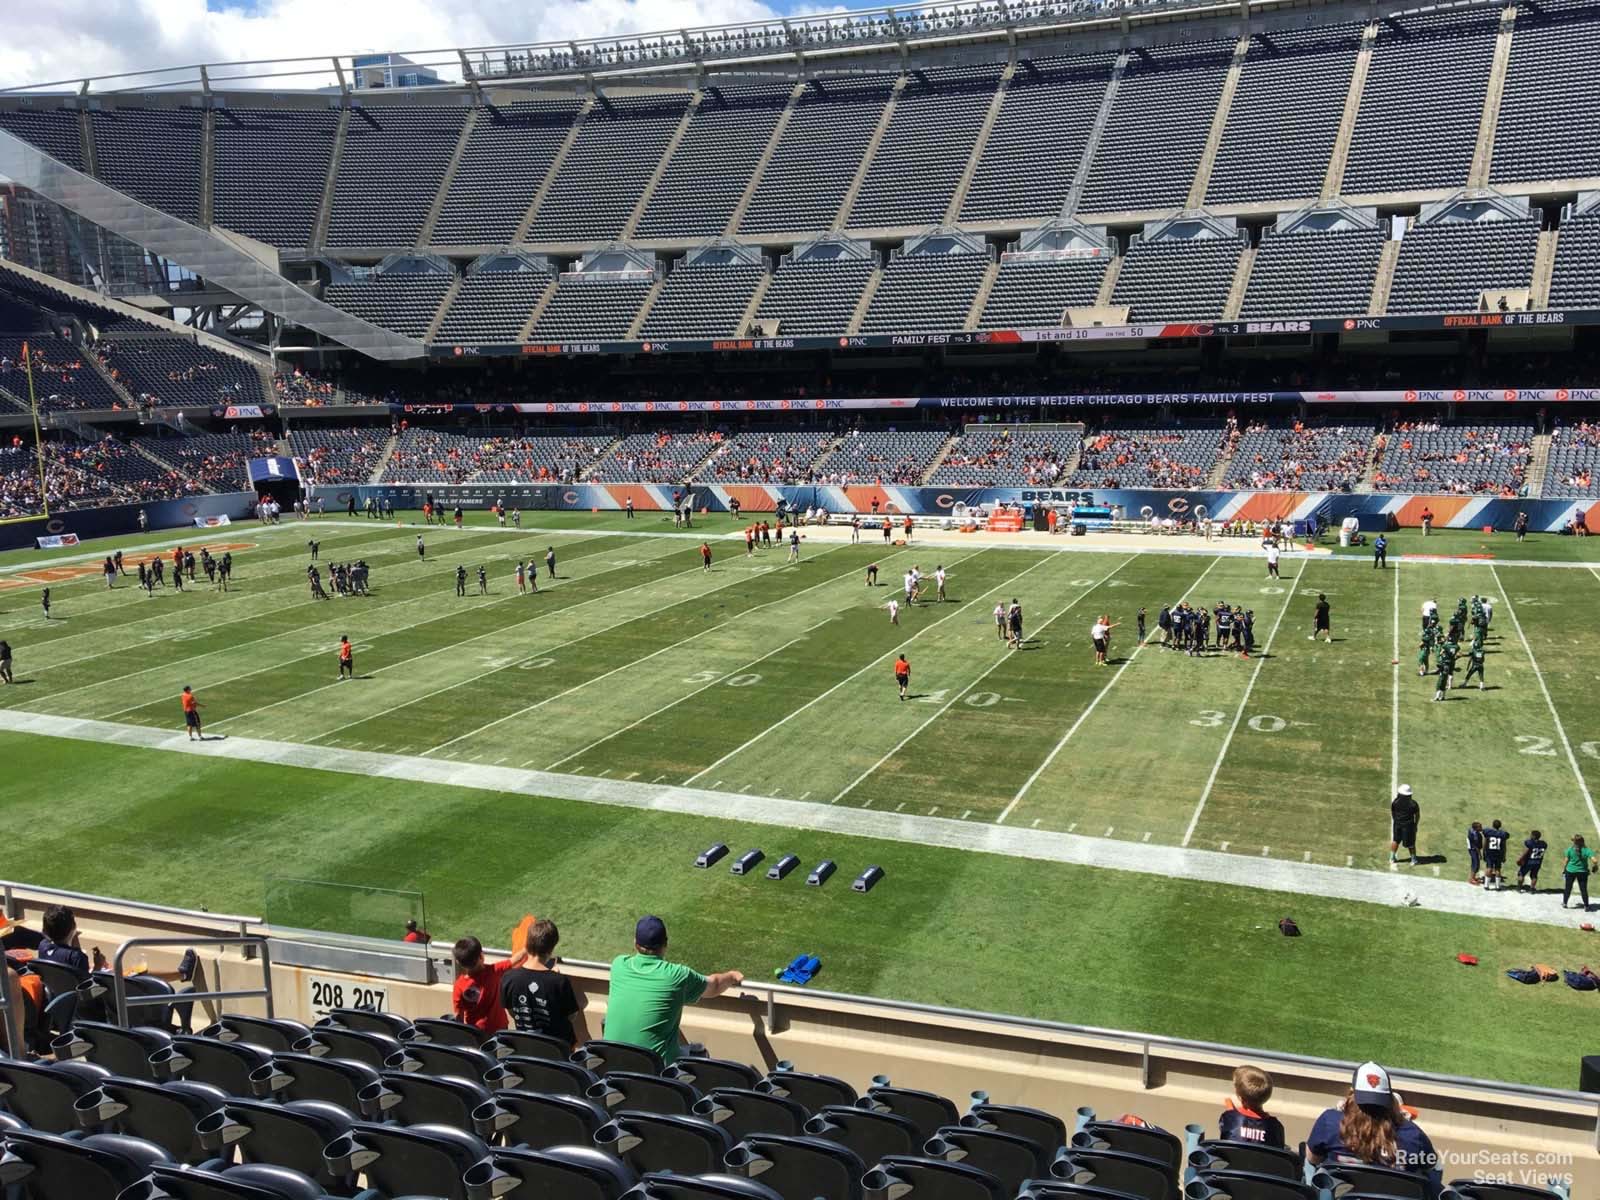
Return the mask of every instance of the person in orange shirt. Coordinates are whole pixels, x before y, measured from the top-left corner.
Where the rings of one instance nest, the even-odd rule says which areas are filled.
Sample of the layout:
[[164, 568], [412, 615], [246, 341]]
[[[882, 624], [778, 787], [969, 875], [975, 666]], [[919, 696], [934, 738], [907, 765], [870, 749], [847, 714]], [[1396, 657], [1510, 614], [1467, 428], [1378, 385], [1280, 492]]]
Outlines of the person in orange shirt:
[[908, 544], [911, 539], [913, 528], [913, 517], [908, 513], [904, 519], [903, 527], [905, 540]]
[[346, 677], [353, 679], [353, 647], [349, 640], [348, 635], [342, 635], [338, 649], [338, 679], [342, 681]]
[[184, 685], [181, 696], [181, 703], [188, 735], [190, 740], [204, 740], [199, 711], [200, 706], [189, 685]]
[[894, 671], [899, 690], [899, 697], [902, 702], [906, 701], [910, 675], [910, 662], [902, 652], [897, 658], [894, 667]]
[[700, 549], [704, 570], [709, 572], [712, 568], [712, 551], [707, 542], [702, 542]]

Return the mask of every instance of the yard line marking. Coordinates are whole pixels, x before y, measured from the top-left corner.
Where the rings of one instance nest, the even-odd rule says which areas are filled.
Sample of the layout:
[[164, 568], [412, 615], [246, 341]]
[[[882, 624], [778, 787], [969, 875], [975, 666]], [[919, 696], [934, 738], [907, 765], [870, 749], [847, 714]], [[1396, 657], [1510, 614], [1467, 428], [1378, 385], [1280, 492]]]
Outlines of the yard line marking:
[[965, 820], [969, 818], [972, 810], [968, 809], [963, 812], [961, 819]]
[[1430, 910], [1571, 928], [1571, 913], [1558, 910], [1545, 895], [1533, 896], [1508, 891], [1486, 896], [1463, 881], [1416, 873], [1394, 876], [1378, 871], [1268, 857], [1246, 865], [1239, 856], [1203, 849], [1080, 836], [1049, 830], [1001, 827], [990, 824], [763, 797], [540, 772], [238, 736], [194, 742], [171, 730], [0, 709], [0, 730], [138, 748], [225, 761], [255, 763], [525, 797], [537, 805], [543, 798], [762, 824], [789, 829], [999, 854], [1018, 859], [1064, 863], [1150, 876], [1254, 887], [1288, 895], [1314, 896], [1396, 908], [1412, 893]]
[[626, 777], [627, 780], [632, 780], [638, 777], [640, 773], [636, 771], [629, 773]]
[[[972, 683], [961, 689], [946, 702], [940, 706], [870, 767], [842, 790], [836, 799], [846, 795], [875, 772], [919, 734], [963, 698], [968, 695], [987, 677], [1005, 663], [1010, 661], [1014, 651], [1008, 646], [1007, 650], [977, 677]], [[1041, 624], [1034, 633], [1035, 638], [1059, 617], [1063, 616], [1133, 560], [1133, 555], [1121, 561], [1108, 573], [1089, 587], [1085, 588], [1068, 604]]]
[[903, 811], [905, 807], [905, 802], [901, 801], [903, 802], [898, 803], [896, 807], [897, 812]]
[[1227, 841], [1220, 842], [1220, 850], [1225, 853], [1231, 843]]
[[[406, 665], [445, 651], [452, 650], [479, 640], [498, 635], [534, 622], [544, 617], [557, 615], [559, 613], [572, 611], [599, 600], [612, 598], [648, 584], [641, 584], [607, 593], [602, 597], [598, 597], [546, 613], [540, 613], [520, 621], [477, 635], [438, 649], [404, 659], [373, 671], [367, 678], [399, 666]], [[303, 654], [284, 660], [238, 675], [219, 680], [214, 680], [202, 685], [215, 687], [226, 686], [244, 679], [298, 663], [311, 660], [333, 652], [330, 646], [329, 650], [307, 655]], [[286, 703], [338, 687], [338, 683], [334, 685], [323, 685], [250, 710], [213, 722], [218, 725], [259, 713]], [[389, 637], [430, 622], [442, 619], [443, 615], [436, 611], [425, 618], [381, 632], [367, 635], [374, 638]], [[469, 611], [477, 611], [494, 606], [517, 597], [515, 592], [502, 597], [496, 597], [483, 604], [469, 603]], [[276, 637], [301, 636], [322, 625], [332, 625], [336, 627], [342, 623], [335, 619], [325, 622], [319, 622], [317, 626], [310, 626], [287, 633], [281, 632], [272, 636]], [[151, 702], [147, 701], [145, 703], [120, 710], [109, 715], [113, 717], [136, 711]], [[655, 582], [663, 582], [691, 572], [699, 568], [688, 568], [683, 571], [672, 573]], [[428, 599], [428, 597], [414, 597], [406, 601], [398, 601], [391, 605], [368, 611], [380, 611], [384, 607], [397, 607], [402, 604]], [[367, 715], [363, 720], [374, 719], [395, 710], [391, 708]], [[163, 669], [177, 664], [173, 663], [162, 663], [145, 671]], [[585, 578], [594, 579], [613, 572], [605, 571]], [[142, 670], [119, 678], [126, 679], [146, 672]], [[328, 731], [332, 733], [351, 726], [347, 724]], [[231, 649], [211, 652], [211, 654], [230, 653]], [[68, 692], [60, 692], [53, 695], [64, 695]], [[80, 688], [71, 690], [84, 690]]]
[[1110, 837], [1114, 831], [1114, 826], [1108, 826], [1105, 831], [1103, 836]]
[[[744, 610], [693, 634], [662, 646], [648, 654], [574, 685], [514, 712], [503, 716], [448, 740], [424, 752], [431, 754], [512, 720], [526, 715], [544, 706], [592, 684], [597, 683], [623, 671], [631, 669], [658, 656], [727, 626], [750, 614], [794, 598], [795, 596], [838, 581], [855, 572], [855, 567], [851, 569], [798, 592], [792, 592]], [[586, 640], [630, 622], [622, 621], [576, 640]], [[675, 601], [644, 615], [653, 615], [686, 601]], [[705, 596], [733, 585], [731, 581], [709, 590]], [[429, 695], [466, 685], [474, 681], [466, 682], [439, 689]], [[783, 566], [774, 566], [763, 570], [763, 575], [783, 570]], [[839, 547], [831, 547], [814, 557], [818, 558]], [[689, 599], [699, 599], [698, 595]]]
[[1303, 857], [1303, 861], [1309, 863], [1311, 860], [1311, 851], [1304, 851]]
[[[839, 690], [898, 651], [892, 651], [875, 658], [819, 695], [806, 702], [686, 780], [685, 786], [698, 780], [752, 746], [792, 719]], [[903, 646], [964, 611], [987, 596], [976, 596], [972, 599], [956, 606], [945, 616], [933, 621], [901, 641]], [[1049, 559], [1043, 558], [998, 587], [1000, 591]], [[974, 552], [953, 561], [952, 566], [971, 558], [982, 551]]]
[[[935, 806], [931, 808], [928, 815], [933, 816], [937, 814], [939, 810], [939, 806]], [[870, 805], [870, 799], [866, 803]]]
[[1036, 818], [1032, 823], [1032, 828], [1038, 828], [1041, 822], [1042, 818]]
[[1269, 847], [1263, 845], [1261, 852], [1261, 857], [1269, 857]]
[[1545, 681], [1542, 671], [1537, 662], [1509, 595], [1499, 577], [1497, 568], [1491, 563], [1491, 573], [1504, 601], [1507, 614], [1511, 617], [1513, 623], [1550, 712], [1570, 765], [1588, 809], [1592, 824], [1600, 832], [1600, 817], [1564, 726]]
[[1353, 855], [1347, 855], [1347, 859], [1346, 864], [1347, 867], [1354, 867], [1354, 862]]
[[[245, 647], [277, 638], [298, 637], [305, 635], [316, 636], [312, 631], [324, 626], [340, 627], [348, 624], [348, 618], [331, 617], [327, 620], [320, 620], [293, 630], [279, 630], [269, 634], [174, 660], [166, 660], [146, 668], [121, 674], [114, 678], [119, 682], [155, 671], [168, 669], [205, 658], [225, 654], [232, 654]], [[264, 617], [309, 603], [303, 599], [294, 604], [243, 615], [199, 627], [199, 631], [219, 629]], [[153, 643], [142, 640], [138, 643], [101, 650], [96, 653], [45, 665], [38, 668], [41, 672], [139, 648]], [[363, 607], [362, 614], [376, 614], [428, 599], [430, 596], [413, 596]], [[61, 697], [84, 691], [104, 688], [105, 679], [92, 683], [59, 690], [39, 698], [38, 703], [49, 703]], [[136, 710], [129, 707], [109, 715], [114, 717]], [[402, 626], [401, 630], [412, 628], [420, 622]], [[172, 616], [177, 614], [167, 612], [157, 616]], [[475, 609], [488, 605], [473, 605]], [[298, 657], [287, 662], [301, 661]], [[300, 584], [291, 586], [304, 586], [303, 579]], [[437, 619], [437, 614], [428, 619]], [[90, 633], [103, 632], [97, 630]], [[275, 591], [284, 589], [269, 589]]]
[[[550, 763], [546, 769], [553, 770], [614, 738], [632, 730], [683, 702], [687, 701], [713, 687], [723, 684], [728, 678], [748, 671], [756, 665], [790, 648], [816, 630], [839, 618], [837, 611], [803, 630], [800, 634], [767, 653], [733, 668], [715, 679], [660, 707], [630, 723], [603, 736], [578, 751]], [[781, 598], [785, 602], [820, 587], [829, 586], [857, 572], [857, 567], [849, 571]], [[752, 609], [735, 616], [732, 621], [757, 609]], [[756, 606], [761, 609], [769, 605]]]
[[1400, 718], [1400, 588], [1399, 581], [1400, 567], [1396, 564], [1393, 593], [1393, 648], [1391, 734], [1391, 796], [1398, 793], [1400, 738], [1399, 726]]
[[1141, 840], [1146, 843], [1150, 841], [1152, 836], [1151, 832], [1147, 831], [1143, 836]]
[[1434, 876], [1439, 877], [1441, 873], [1440, 868], [1437, 864], [1433, 864], [1431, 869]]
[[597, 773], [597, 778], [603, 778], [610, 773], [611, 768], [607, 768]]
[[[700, 572], [702, 568], [695, 566], [643, 583], [609, 592], [548, 613], [540, 614], [436, 649], [395, 662], [372, 672], [374, 676], [401, 666], [407, 665], [437, 654], [450, 652], [485, 638], [500, 636], [510, 631], [536, 622], [544, 617], [553, 617], [563, 613], [574, 612], [588, 605], [610, 600], [640, 589], [661, 584], [680, 577]], [[391, 714], [414, 703], [418, 703], [450, 690], [478, 683], [502, 671], [514, 669], [514, 666], [497, 668], [474, 678], [443, 686], [375, 712], [365, 714], [358, 719], [315, 736], [324, 737], [361, 723]], [[711, 595], [718, 591], [736, 584], [738, 580], [730, 580], [704, 592], [689, 597], [677, 599], [643, 613], [614, 622], [610, 625], [555, 645], [549, 650], [560, 650], [605, 633], [635, 620], [641, 620], [657, 614], [678, 604], [685, 603]], [[324, 685], [224, 719], [229, 722], [251, 715], [325, 691], [336, 685]], [[588, 578], [596, 578], [616, 571], [630, 568], [614, 568]], [[658, 653], [672, 647], [665, 646]], [[548, 699], [555, 699], [564, 692]], [[712, 631], [708, 628], [703, 633]]]
[[1271, 646], [1291, 605], [1296, 590], [1303, 581], [1309, 565], [1307, 561], [1286, 592], [1285, 603], [1259, 653], [1246, 688], [1193, 813], [1181, 843], [1185, 847], [1189, 845], [1214, 785], [1225, 757], [1242, 719], [1249, 699]]
[[802, 794], [799, 798], [800, 802], [805, 800], [813, 793], [809, 790]]
[[[1119, 680], [1138, 655], [1150, 642], [1138, 642], [1128, 657], [1116, 670], [1108, 682], [1073, 723], [1035, 771], [1031, 774], [996, 820], [996, 824], [1003, 824], [1086, 721], [1104, 697]], [[1213, 559], [1189, 587], [1182, 598], [1186, 598], [1195, 591], [1206, 576], [1223, 558], [1219, 555]]]
[[1069, 825], [1068, 832], [1071, 833], [1075, 832], [1077, 827], [1077, 823], [1073, 823]]

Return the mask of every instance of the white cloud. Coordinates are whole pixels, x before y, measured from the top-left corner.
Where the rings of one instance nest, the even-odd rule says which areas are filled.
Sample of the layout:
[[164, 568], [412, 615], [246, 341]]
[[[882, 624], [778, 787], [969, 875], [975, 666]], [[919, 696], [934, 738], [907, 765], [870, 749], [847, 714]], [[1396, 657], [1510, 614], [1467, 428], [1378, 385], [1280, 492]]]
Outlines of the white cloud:
[[[458, 0], [444, 5], [433, 0], [257, 0], [255, 4], [209, 11], [204, 0], [53, 0], [46, 4], [12, 0], [0, 45], [0, 87], [229, 61], [298, 58], [333, 55], [584, 38], [767, 18], [776, 11], [761, 0], [581, 0], [575, 3], [506, 4], [501, 0]], [[286, 80], [282, 86], [305, 86], [311, 82]]]

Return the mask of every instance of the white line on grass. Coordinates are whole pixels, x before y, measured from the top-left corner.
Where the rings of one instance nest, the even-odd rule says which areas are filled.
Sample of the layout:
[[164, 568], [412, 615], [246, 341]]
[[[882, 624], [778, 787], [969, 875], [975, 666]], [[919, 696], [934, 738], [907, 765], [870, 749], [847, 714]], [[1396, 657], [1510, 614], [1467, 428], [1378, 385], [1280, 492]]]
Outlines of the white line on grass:
[[[443, 693], [457, 688], [469, 686], [476, 684], [481, 683], [484, 677], [480, 676], [472, 679], [447, 684], [417, 696], [411, 697], [389, 707], [375, 712], [366, 714], [344, 725], [336, 727], [324, 734], [314, 735], [313, 740], [324, 738], [340, 731], [392, 713], [409, 706], [426, 700]], [[530, 651], [530, 655], [540, 655], [549, 653], [567, 648], [571, 646], [601, 635], [633, 621], [643, 619], [657, 614], [670, 608], [682, 603], [688, 602], [689, 600], [679, 599], [651, 610], [643, 614], [625, 618], [615, 622], [602, 628], [558, 644], [540, 650]], [[730, 618], [706, 629], [700, 631], [696, 634], [667, 646], [663, 647], [645, 658], [639, 659], [628, 665], [637, 665], [638, 662], [642, 662], [677, 645], [681, 645], [683, 641], [687, 641], [720, 628], [729, 623], [728, 622], [736, 618]], [[550, 701], [562, 697], [577, 688], [569, 688], [564, 691], [548, 698], [530, 707], [528, 711]], [[629, 591], [635, 590], [639, 587], [650, 586], [645, 584], [613, 593], [608, 593], [603, 597], [598, 597], [595, 599], [610, 599], [616, 596], [625, 594]], [[827, 583], [836, 582], [840, 579], [845, 577], [849, 574], [853, 573], [853, 570], [842, 574], [815, 586], [822, 586]], [[731, 581], [700, 595], [710, 595], [724, 587], [733, 586], [737, 581]], [[604, 675], [596, 677], [586, 682], [594, 682], [598, 679], [604, 678], [617, 672], [608, 672]], [[594, 601], [585, 601], [578, 605], [570, 606], [574, 609], [580, 608], [585, 604], [591, 603]], [[326, 685], [313, 691], [318, 691], [327, 690], [328, 687], [336, 687], [337, 683], [334, 685]], [[569, 610], [564, 609], [547, 615], [554, 616]], [[450, 649], [466, 644], [465, 641], [460, 643], [455, 643]], [[376, 674], [391, 668], [380, 668], [378, 672], [373, 673]], [[529, 760], [524, 765], [531, 765], [535, 760]], [[517, 625], [504, 627], [507, 629], [516, 628]], [[765, 607], [768, 605], [764, 604], [756, 607], [758, 608]], [[691, 568], [689, 570], [700, 570], [703, 568]], [[698, 598], [698, 596], [687, 598], [691, 600]], [[688, 571], [676, 573], [685, 575]], [[664, 577], [668, 579], [676, 577], [674, 576]], [[308, 692], [301, 695], [308, 695], [313, 693]], [[825, 550], [821, 552], [823, 554], [829, 552]], [[528, 622], [520, 622], [519, 624], [525, 624]], [[431, 751], [424, 751], [424, 753], [431, 753]], [[586, 686], [581, 684], [576, 687]], [[783, 597], [784, 600], [791, 597]], [[754, 609], [744, 611], [756, 611]], [[485, 726], [481, 728], [487, 728], [490, 726]], [[791, 593], [791, 596], [795, 594], [800, 593]], [[277, 703], [284, 703], [283, 700]], [[817, 556], [821, 558], [821, 553]], [[627, 569], [625, 568], [615, 568], [618, 569]], [[394, 665], [403, 665], [401, 664], [391, 664]], [[803, 590], [812, 590], [808, 588]], [[431, 653], [437, 653], [437, 651]]]
[[[1141, 651], [1150, 644], [1149, 640], [1137, 644], [1128, 657], [1117, 669], [1107, 683], [1078, 717], [1041, 763], [1020, 788], [996, 820], [996, 824], [1003, 824], [1059, 755], [1106, 695], [1119, 680]], [[1185, 599], [1195, 591], [1206, 576], [1223, 558], [1219, 556], [1214, 558], [1194, 581], [1180, 599]]]
[[[516, 711], [484, 724], [439, 744], [423, 752], [430, 755], [510, 721], [526, 715], [583, 688], [635, 667], [658, 656], [724, 627], [750, 614], [794, 598], [798, 594], [837, 582], [855, 572], [853, 568], [798, 592], [792, 592], [742, 611], [726, 619], [686, 637], [667, 644], [648, 654], [581, 682]], [[653, 611], [649, 616], [687, 601], [680, 600]], [[766, 573], [784, 570], [786, 565], [780, 564], [767, 569]], [[840, 547], [831, 547], [814, 556], [814, 560]], [[631, 618], [607, 628], [613, 628], [641, 618]], [[601, 630], [579, 641], [607, 632]]]
[[1289, 609], [1298, 586], [1303, 582], [1308, 562], [1301, 570], [1286, 593], [1285, 602], [1257, 658], [1236, 712], [1187, 827], [1181, 845], [1185, 847], [1189, 845], [1241, 720], [1247, 704], [1270, 648]]
[[[371, 672], [372, 676], [440, 654], [458, 650], [462, 647], [485, 638], [500, 637], [510, 631], [536, 622], [542, 619], [576, 611], [588, 605], [615, 598], [643, 588], [660, 585], [684, 575], [701, 572], [702, 568], [697, 565], [658, 578], [603, 594], [551, 612], [539, 613], [520, 621], [488, 631], [436, 649], [395, 662]], [[340, 680], [332, 685], [322, 685], [229, 717], [214, 723], [219, 724], [230, 722], [317, 694], [340, 686]], [[731, 580], [726, 583], [693, 597], [681, 598], [642, 615], [649, 616], [681, 603], [710, 594], [741, 581]], [[282, 666], [318, 656], [312, 655], [298, 658], [227, 680], [222, 681], [223, 685]], [[374, 719], [404, 707], [413, 701], [409, 701], [389, 708], [365, 715], [361, 721]], [[632, 567], [616, 567], [584, 578], [585, 582], [614, 572], [633, 569]], [[585, 636], [591, 637], [640, 617], [632, 617]], [[481, 682], [481, 677], [438, 689], [430, 695], [469, 683]], [[400, 629], [369, 636], [386, 637], [414, 626], [405, 626]], [[493, 600], [486, 604], [473, 606], [474, 610], [486, 608], [501, 602], [501, 600]], [[521, 593], [512, 593], [503, 599], [514, 599], [519, 597]], [[556, 650], [573, 643], [570, 641], [557, 645]], [[336, 732], [340, 729], [351, 727], [347, 725], [328, 732]], [[424, 621], [412, 624], [417, 625], [429, 623]], [[438, 619], [440, 614], [435, 614], [432, 619]], [[572, 641], [581, 641], [585, 638], [579, 638]], [[123, 711], [136, 711], [131, 709]]]
[[[898, 651], [892, 651], [878, 656], [825, 691], [790, 712], [708, 766], [685, 780], [686, 785], [695, 782], [763, 739], [795, 717], [830, 696]], [[973, 599], [959, 605], [946, 615], [923, 627], [902, 641], [903, 645], [959, 615], [981, 599], [985, 599], [988, 591], [1003, 591], [1016, 581], [1049, 560], [1042, 558], [995, 589], [985, 589], [983, 594], [975, 594]], [[975, 551], [955, 563], [964, 561], [980, 551]]]
[[1397, 564], [1394, 573], [1393, 604], [1393, 646], [1391, 734], [1391, 776], [1390, 795], [1396, 795], [1398, 790], [1400, 741], [1400, 637], [1400, 590], [1399, 579], [1400, 569]]
[[[919, 734], [975, 688], [1004, 663], [1011, 661], [1015, 651], [1008, 647], [1004, 654], [987, 668], [970, 684], [960, 690], [917, 726], [871, 766], [838, 793], [833, 802], [837, 803], [886, 763]], [[1129, 563], [1133, 561], [1133, 555], [1120, 562], [1108, 573], [1089, 587], [1084, 589], [1070, 602], [1035, 629], [1035, 637], [1056, 620], [1067, 613]]]
[[1285, 893], [1403, 908], [1407, 894], [1416, 895], [1429, 910], [1571, 928], [1572, 915], [1550, 904], [1547, 897], [1504, 892], [1487, 895], [1463, 881], [1268, 858], [1250, 862], [1235, 854], [949, 819], [931, 819], [908, 813], [800, 802], [742, 794], [529, 771], [443, 760], [238, 737], [189, 741], [183, 734], [162, 729], [0, 709], [0, 730], [232, 761], [332, 772], [375, 779], [457, 787], [526, 797], [531, 806], [544, 797], [680, 815], [735, 821], [1118, 870], [1143, 875], [1249, 887]]
[[[232, 654], [247, 646], [276, 639], [297, 638], [308, 636], [317, 636], [316, 631], [328, 626], [336, 628], [350, 626], [352, 617], [369, 617], [421, 601], [432, 600], [432, 596], [424, 595], [410, 597], [368, 607], [364, 605], [358, 609], [342, 610], [344, 615], [302, 626], [297, 629], [288, 631], [282, 630], [256, 638], [234, 643], [228, 646], [207, 651], [181, 659], [164, 661], [150, 667], [120, 675], [115, 678], [118, 683], [151, 672], [170, 669], [177, 666], [222, 654]], [[52, 692], [35, 703], [50, 703], [63, 696], [87, 690], [104, 688], [105, 681], [100, 681]], [[283, 666], [318, 656], [316, 655], [301, 655], [253, 672], [209, 684], [208, 686], [218, 686]], [[365, 634], [369, 637], [386, 637], [437, 619], [444, 615], [435, 611], [423, 620], [401, 626], [396, 629], [373, 634]], [[514, 598], [518, 593], [512, 593], [505, 596], [494, 598], [483, 604], [471, 604], [472, 610], [487, 608]], [[263, 614], [252, 614], [248, 617], [238, 618], [222, 623], [223, 625], [234, 624], [260, 616], [265, 616], [280, 610], [275, 609]], [[135, 711], [145, 705], [141, 704], [107, 714], [109, 719]], [[120, 651], [106, 651], [101, 654], [89, 655], [82, 659], [67, 661], [74, 662], [100, 657], [107, 653], [114, 653]], [[611, 572], [598, 572], [595, 576], [585, 576], [586, 580], [600, 577]], [[58, 663], [39, 669], [46, 670], [65, 665], [69, 663]], [[332, 653], [331, 645], [328, 651], [318, 653]], [[515, 628], [514, 624], [503, 628]], [[484, 561], [497, 561], [494, 559], [488, 559]], [[617, 570], [626, 568], [613, 568]], [[664, 578], [674, 577], [670, 575]]]
[[1508, 593], [1498, 575], [1497, 568], [1491, 563], [1491, 573], [1522, 644], [1550, 712], [1576, 781], [1585, 801], [1593, 827], [1600, 832], [1600, 816], [1562, 721], [1546, 683], [1543, 673], [1537, 662]]

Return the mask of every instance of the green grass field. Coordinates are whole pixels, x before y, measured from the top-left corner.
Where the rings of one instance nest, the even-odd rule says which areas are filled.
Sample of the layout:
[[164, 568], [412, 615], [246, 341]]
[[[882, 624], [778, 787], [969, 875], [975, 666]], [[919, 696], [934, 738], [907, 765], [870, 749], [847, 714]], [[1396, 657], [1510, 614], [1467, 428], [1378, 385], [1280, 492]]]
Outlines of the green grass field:
[[[1062, 1020], [1571, 1087], [1566, 1033], [1588, 997], [1557, 985], [1525, 989], [1502, 972], [1536, 959], [1575, 968], [1600, 949], [1553, 894], [1530, 898], [1467, 889], [1463, 829], [1499, 816], [1520, 840], [1537, 825], [1557, 853], [1574, 831], [1598, 836], [1591, 792], [1600, 787], [1599, 648], [1583, 631], [1600, 582], [1573, 539], [1397, 534], [1388, 573], [1336, 557], [1286, 558], [1280, 582], [1255, 557], [1102, 550], [809, 544], [799, 566], [716, 539], [713, 571], [657, 517], [528, 514], [549, 531], [427, 530], [428, 559], [417, 560], [414, 527], [315, 521], [323, 562], [363, 557], [373, 566], [370, 598], [308, 600], [306, 526], [236, 526], [203, 539], [238, 544], [235, 590], [144, 593], [60, 568], [73, 554], [0, 554], [0, 631], [15, 647], [17, 685], [0, 693], [8, 730], [25, 719], [88, 720], [179, 734], [178, 690], [192, 683], [213, 736], [205, 758], [110, 743], [104, 726], [69, 739], [0, 733], [12, 769], [0, 784], [13, 878], [235, 912], [260, 910], [267, 879], [284, 875], [425, 892], [434, 933], [497, 941], [528, 908], [555, 915], [573, 958], [609, 958], [644, 909], [667, 916], [678, 952], [700, 965], [764, 974], [802, 950], [823, 955], [818, 986]], [[1414, 667], [1419, 604], [1477, 593], [1496, 598], [1486, 691], [1458, 691], [1441, 705]], [[1260, 655], [1192, 658], [1135, 643], [1133, 612], [1182, 598], [1252, 606]], [[1389, 896], [1388, 803], [1394, 779], [1412, 783], [1424, 808], [1417, 886], [1470, 894], [1457, 910], [1360, 902]], [[692, 870], [693, 855], [714, 840], [841, 863], [827, 888]], [[911, 562], [950, 570], [949, 602], [903, 611], [896, 630], [881, 607]], [[1461, 1061], [1457, 1029], [1470, 1020], [1534, 1050], [1491, 1064]], [[688, 789], [695, 815], [591, 803], [655, 787]], [[1028, 647], [1010, 652], [994, 637], [992, 605], [1015, 595], [1028, 613]], [[518, 596], [511, 565], [555, 546], [559, 578]], [[1110, 668], [1093, 666], [1087, 628], [1100, 611], [1121, 620]], [[349, 773], [351, 752], [396, 755], [410, 779]], [[455, 564], [489, 567], [490, 595], [454, 596]], [[1334, 644], [1307, 640], [1317, 592], [1333, 603]], [[913, 702], [898, 703], [889, 664], [901, 650], [913, 661]], [[334, 647], [343, 632], [356, 643], [356, 681], [336, 681]], [[848, 880], [870, 861], [889, 873], [870, 896], [851, 894]], [[264, 762], [249, 738], [293, 744], [295, 767]], [[419, 762], [486, 775], [467, 786], [439, 785]], [[1023, 857], [1032, 839], [1075, 848], [1075, 862]], [[333, 901], [294, 915], [336, 929], [350, 921]], [[36, 564], [49, 559], [55, 620], [42, 619]], [[536, 797], [518, 771], [581, 777]], [[1406, 554], [1497, 556], [1458, 564], [1397, 557]], [[1338, 979], [1363, 976], [1360, 1004], [1343, 1001]], [[1307, 931], [1297, 942], [1276, 933], [1286, 913]], [[1392, 1009], [1428, 1009], [1397, 1029]], [[1476, 971], [1453, 962], [1463, 949], [1483, 958]], [[862, 586], [873, 560], [886, 587]]]

